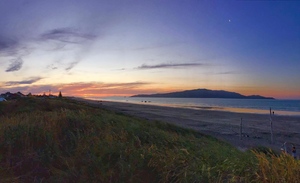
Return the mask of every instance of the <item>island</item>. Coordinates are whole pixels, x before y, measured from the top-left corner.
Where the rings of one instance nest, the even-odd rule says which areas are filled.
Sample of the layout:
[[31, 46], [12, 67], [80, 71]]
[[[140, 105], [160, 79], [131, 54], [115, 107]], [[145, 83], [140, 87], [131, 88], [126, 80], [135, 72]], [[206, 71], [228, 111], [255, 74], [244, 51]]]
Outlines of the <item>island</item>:
[[193, 90], [188, 90], [176, 92], [167, 93], [149, 94], [140, 94], [132, 96], [130, 97], [151, 97], [174, 98], [221, 98], [240, 99], [275, 99], [272, 97], [266, 97], [258, 95], [254, 95], [246, 96], [235, 92], [231, 92], [222, 90], [218, 90], [200, 89], [195, 89]]

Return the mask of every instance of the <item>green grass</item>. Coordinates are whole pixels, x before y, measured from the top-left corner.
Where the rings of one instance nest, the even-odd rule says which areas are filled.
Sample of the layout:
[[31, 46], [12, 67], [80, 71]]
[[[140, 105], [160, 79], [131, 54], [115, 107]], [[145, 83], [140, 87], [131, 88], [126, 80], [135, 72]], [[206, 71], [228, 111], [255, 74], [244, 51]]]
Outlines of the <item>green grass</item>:
[[262, 160], [271, 161], [269, 157], [263, 157], [262, 153], [245, 152], [241, 152], [228, 144], [211, 137], [199, 133], [162, 122], [151, 122], [128, 116], [67, 99], [46, 99], [30, 97], [0, 103], [0, 182], [258, 182], [264, 182], [264, 177]]

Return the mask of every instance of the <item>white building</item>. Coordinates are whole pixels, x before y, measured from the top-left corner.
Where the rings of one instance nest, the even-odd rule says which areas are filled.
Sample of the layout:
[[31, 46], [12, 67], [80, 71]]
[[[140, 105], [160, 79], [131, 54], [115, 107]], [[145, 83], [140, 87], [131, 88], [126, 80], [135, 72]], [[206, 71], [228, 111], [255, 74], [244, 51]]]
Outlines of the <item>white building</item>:
[[2, 97], [0, 97], [0, 102], [5, 101], [6, 101], [6, 99]]

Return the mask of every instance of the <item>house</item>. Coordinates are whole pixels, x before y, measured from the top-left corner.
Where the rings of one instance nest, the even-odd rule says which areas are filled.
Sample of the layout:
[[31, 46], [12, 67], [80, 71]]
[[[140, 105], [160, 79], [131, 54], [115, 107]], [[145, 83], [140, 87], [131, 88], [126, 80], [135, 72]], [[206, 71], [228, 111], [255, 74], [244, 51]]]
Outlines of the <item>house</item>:
[[20, 92], [14, 93], [7, 92], [0, 95], [0, 101], [12, 100], [22, 98], [27, 96], [25, 95]]
[[6, 99], [2, 97], [0, 97], [0, 102], [5, 101], [6, 101]]
[[14, 93], [20, 97], [25, 97], [27, 96], [21, 93], [22, 92], [20, 92]]
[[26, 96], [20, 92], [14, 93], [6, 92], [5, 94], [1, 94], [1, 96], [8, 100], [11, 100], [21, 98]]

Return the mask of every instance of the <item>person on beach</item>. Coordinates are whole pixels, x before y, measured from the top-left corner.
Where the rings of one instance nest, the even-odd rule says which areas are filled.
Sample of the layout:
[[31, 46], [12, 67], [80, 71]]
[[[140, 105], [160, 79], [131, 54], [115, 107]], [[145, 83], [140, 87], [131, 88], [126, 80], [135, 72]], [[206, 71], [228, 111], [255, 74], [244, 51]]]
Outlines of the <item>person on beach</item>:
[[292, 145], [292, 155], [294, 158], [295, 160], [296, 158], [296, 150], [295, 145]]
[[281, 152], [283, 153], [287, 153], [286, 142], [284, 142], [281, 147]]

